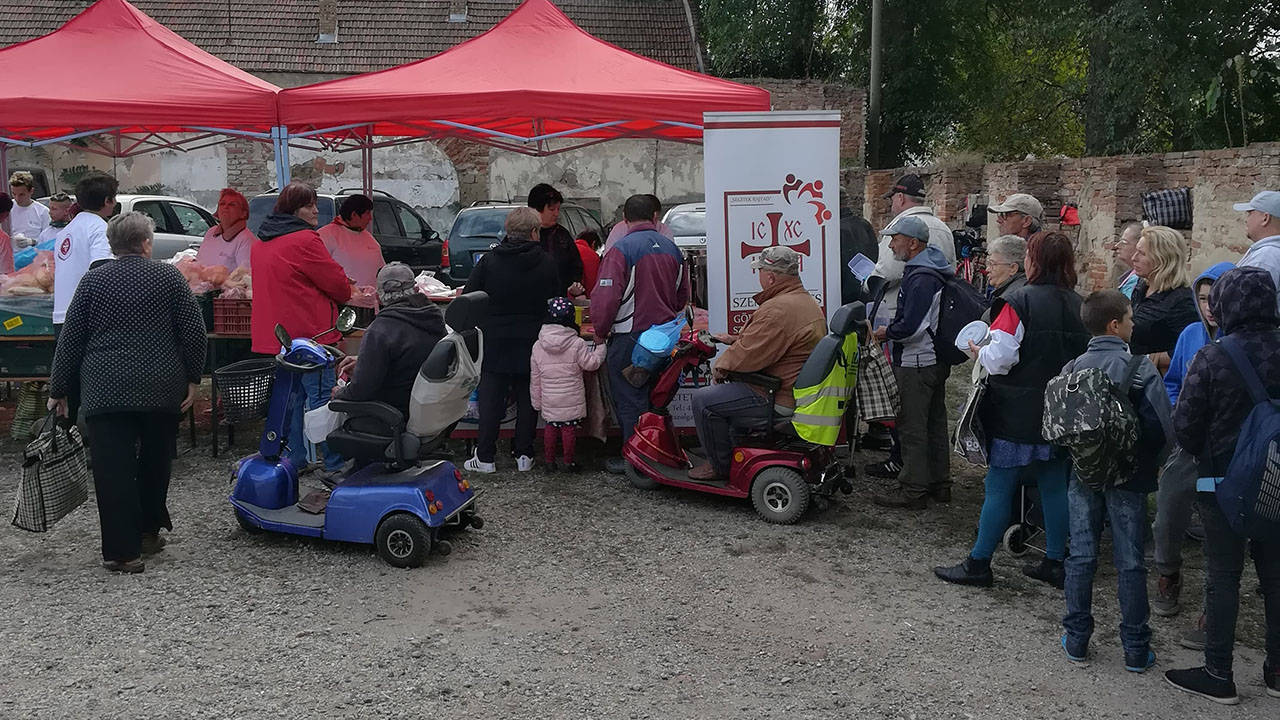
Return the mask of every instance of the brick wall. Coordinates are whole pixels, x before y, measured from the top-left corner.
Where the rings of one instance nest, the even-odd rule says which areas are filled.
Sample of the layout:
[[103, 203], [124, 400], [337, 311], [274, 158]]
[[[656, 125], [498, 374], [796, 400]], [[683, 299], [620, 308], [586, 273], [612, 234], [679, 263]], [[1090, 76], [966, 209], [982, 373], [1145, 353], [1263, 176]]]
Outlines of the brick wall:
[[864, 147], [866, 90], [852, 86], [809, 80], [749, 78], [734, 81], [766, 89], [770, 92], [772, 108], [776, 110], [841, 110], [841, 166], [864, 167], [865, 161]]
[[[1149, 190], [1191, 187], [1194, 226], [1183, 233], [1188, 241], [1190, 267], [1194, 275], [1216, 262], [1237, 260], [1248, 247], [1243, 214], [1234, 211], [1231, 204], [1244, 201], [1262, 189], [1280, 189], [1280, 143], [1266, 143], [1231, 149], [1160, 154], [1044, 160], [951, 167], [940, 166], [867, 172], [864, 185], [865, 214], [875, 227], [883, 227], [890, 219], [887, 201], [878, 199], [899, 175], [909, 171], [919, 173], [926, 183], [928, 202], [950, 226], [960, 228], [966, 195], [976, 193], [992, 203], [1014, 192], [1030, 193], [1039, 199], [1046, 209], [1046, 229], [1063, 232], [1074, 241], [1080, 262], [1081, 290], [1091, 290], [1112, 285], [1122, 269], [1114, 264], [1106, 247], [1127, 220], [1142, 219], [1141, 194]], [[1076, 204], [1080, 218], [1079, 226], [1059, 226], [1058, 215], [1064, 204]], [[988, 239], [996, 233], [993, 217], [987, 226]]]
[[227, 176], [226, 185], [239, 190], [249, 197], [264, 192], [274, 184], [275, 172], [274, 158], [271, 144], [236, 137], [225, 144]]

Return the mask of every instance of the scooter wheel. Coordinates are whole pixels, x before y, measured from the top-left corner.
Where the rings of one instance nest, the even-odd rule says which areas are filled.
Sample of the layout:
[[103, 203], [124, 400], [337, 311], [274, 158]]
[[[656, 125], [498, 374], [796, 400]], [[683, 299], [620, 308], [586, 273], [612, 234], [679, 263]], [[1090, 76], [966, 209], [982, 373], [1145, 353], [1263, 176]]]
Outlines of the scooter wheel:
[[415, 568], [421, 566], [430, 552], [432, 543], [431, 534], [424, 522], [412, 514], [401, 512], [390, 515], [384, 519], [378, 527], [375, 537], [375, 544], [378, 554], [390, 565], [400, 568]]
[[451, 541], [446, 540], [437, 540], [434, 544], [434, 548], [437, 553], [443, 556], [451, 555], [453, 548]]
[[483, 518], [479, 516], [473, 516], [469, 522], [470, 528], [478, 530], [484, 527], [485, 522]]
[[808, 484], [800, 473], [790, 468], [776, 466], [763, 469], [753, 480], [751, 491], [752, 502], [759, 515], [768, 522], [776, 524], [793, 524], [802, 516], [810, 501], [810, 492]]
[[628, 461], [626, 465], [625, 473], [631, 485], [637, 489], [648, 490], [653, 490], [660, 487], [660, 483], [645, 475], [638, 469]]
[[256, 534], [262, 532], [261, 528], [253, 524], [243, 512], [237, 509], [234, 512], [236, 519], [241, 528], [247, 533]]

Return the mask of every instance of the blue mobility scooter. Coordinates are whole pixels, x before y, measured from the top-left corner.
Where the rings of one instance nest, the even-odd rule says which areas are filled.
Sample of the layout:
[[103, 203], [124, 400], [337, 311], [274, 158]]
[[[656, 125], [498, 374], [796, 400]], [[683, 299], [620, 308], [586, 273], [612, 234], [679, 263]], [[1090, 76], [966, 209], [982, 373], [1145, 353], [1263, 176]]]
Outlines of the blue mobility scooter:
[[[269, 531], [375, 545], [379, 555], [393, 567], [420, 567], [432, 551], [447, 556], [453, 546], [440, 535], [442, 529], [482, 528], [483, 519], [475, 513], [478, 494], [441, 449], [459, 418], [448, 418], [447, 428], [433, 437], [420, 437], [406, 431], [406, 420], [398, 410], [380, 402], [331, 401], [329, 408], [346, 416], [342, 426], [325, 437], [330, 450], [354, 460], [354, 469], [330, 491], [316, 491], [299, 500], [298, 469], [284, 456], [292, 403], [302, 395], [302, 376], [331, 366], [342, 357], [341, 351], [306, 338], [291, 339], [280, 325], [275, 331], [281, 343], [269, 410], [258, 453], [239, 462], [230, 501], [240, 526], [250, 532]], [[487, 295], [473, 292], [453, 300], [445, 314], [451, 333], [436, 346], [420, 370], [421, 379], [430, 383], [447, 383], [453, 378], [460, 351], [478, 357], [480, 341], [476, 327], [487, 311]], [[355, 318], [340, 315], [338, 330], [349, 331]]]

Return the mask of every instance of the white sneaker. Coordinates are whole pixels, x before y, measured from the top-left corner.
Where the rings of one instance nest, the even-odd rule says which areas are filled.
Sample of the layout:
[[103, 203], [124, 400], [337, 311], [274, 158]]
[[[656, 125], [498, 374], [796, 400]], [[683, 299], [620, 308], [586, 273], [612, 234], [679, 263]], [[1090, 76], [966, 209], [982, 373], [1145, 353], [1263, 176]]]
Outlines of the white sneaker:
[[477, 456], [473, 456], [464, 463], [464, 469], [474, 472], [489, 474], [496, 472], [496, 463], [479, 461]]
[[517, 468], [519, 472], [527, 472], [532, 470], [534, 465], [534, 460], [530, 457], [526, 455], [522, 455], [517, 458]]

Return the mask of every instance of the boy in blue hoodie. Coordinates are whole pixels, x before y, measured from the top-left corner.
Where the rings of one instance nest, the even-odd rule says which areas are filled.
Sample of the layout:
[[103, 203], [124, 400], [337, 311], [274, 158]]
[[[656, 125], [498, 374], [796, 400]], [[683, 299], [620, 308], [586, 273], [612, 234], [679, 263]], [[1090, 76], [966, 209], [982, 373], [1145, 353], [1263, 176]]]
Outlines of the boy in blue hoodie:
[[[1147, 494], [1156, 489], [1158, 472], [1167, 455], [1172, 436], [1171, 408], [1157, 370], [1148, 358], [1141, 359], [1130, 383], [1128, 396], [1140, 421], [1133, 476], [1097, 493], [1073, 474], [1068, 489], [1071, 552], [1064, 563], [1066, 612], [1061, 644], [1070, 662], [1085, 665], [1094, 624], [1091, 610], [1094, 579], [1104, 516], [1110, 519], [1113, 541], [1113, 556], [1118, 578], [1118, 596], [1121, 613], [1120, 636], [1124, 651], [1124, 669], [1140, 674], [1155, 664], [1155, 656], [1150, 647], [1149, 610], [1143, 547], [1146, 519]], [[1089, 368], [1101, 369], [1116, 386], [1124, 386], [1132, 357], [1127, 346], [1134, 326], [1131, 302], [1119, 290], [1109, 289], [1091, 293], [1080, 308], [1083, 324], [1093, 336], [1085, 353], [1063, 367], [1063, 374]]]
[[[1195, 488], [1198, 475], [1195, 458], [1175, 447], [1161, 475], [1157, 496], [1157, 509], [1153, 530], [1155, 543], [1154, 558], [1159, 578], [1153, 610], [1158, 616], [1171, 617], [1180, 613], [1181, 576], [1183, 539], [1190, 523], [1196, 492]], [[1228, 261], [1212, 266], [1195, 280], [1192, 291], [1196, 294], [1201, 321], [1187, 326], [1179, 336], [1164, 382], [1171, 405], [1176, 406], [1187, 369], [1196, 353], [1216, 337], [1218, 325], [1208, 306], [1209, 291], [1220, 276], [1236, 266]], [[1191, 638], [1190, 645], [1200, 645], [1196, 638]]]

